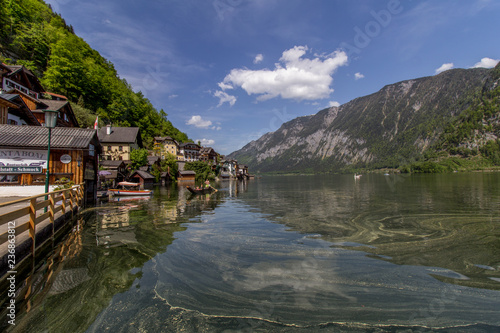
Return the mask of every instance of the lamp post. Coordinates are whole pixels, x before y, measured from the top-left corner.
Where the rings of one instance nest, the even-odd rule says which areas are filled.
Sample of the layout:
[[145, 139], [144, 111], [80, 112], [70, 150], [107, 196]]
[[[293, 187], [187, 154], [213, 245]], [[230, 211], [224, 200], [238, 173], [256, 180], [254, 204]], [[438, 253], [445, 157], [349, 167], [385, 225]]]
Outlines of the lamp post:
[[[47, 127], [49, 131], [48, 134], [48, 140], [47, 161], [46, 173], [45, 186], [45, 193], [49, 193], [49, 178], [50, 174], [49, 170], [50, 156], [51, 132], [52, 128], [56, 126], [57, 121], [58, 111], [50, 110], [42, 110], [44, 111], [45, 121], [45, 127]], [[49, 199], [47, 198], [49, 197], [45, 196], [45, 200]]]

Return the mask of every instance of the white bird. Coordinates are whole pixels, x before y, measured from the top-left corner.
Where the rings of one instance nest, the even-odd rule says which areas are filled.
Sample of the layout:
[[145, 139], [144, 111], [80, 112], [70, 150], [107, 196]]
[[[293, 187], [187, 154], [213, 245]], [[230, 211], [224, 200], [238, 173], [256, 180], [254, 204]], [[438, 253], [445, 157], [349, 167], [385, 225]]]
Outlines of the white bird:
[[361, 175], [355, 174], [354, 175], [354, 179], [360, 179], [362, 175], [360, 174]]

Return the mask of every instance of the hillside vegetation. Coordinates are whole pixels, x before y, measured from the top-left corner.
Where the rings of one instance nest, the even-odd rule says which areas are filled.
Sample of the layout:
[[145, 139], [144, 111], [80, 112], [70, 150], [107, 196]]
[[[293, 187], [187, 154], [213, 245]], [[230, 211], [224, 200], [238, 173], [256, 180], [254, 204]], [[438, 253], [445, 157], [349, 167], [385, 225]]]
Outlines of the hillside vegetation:
[[61, 16], [52, 12], [51, 8], [41, 0], [1, 0], [0, 5], [0, 61], [9, 64], [21, 64], [33, 71], [39, 78], [46, 90], [67, 96], [71, 103], [81, 127], [92, 127], [97, 114], [102, 124], [111, 123], [116, 126], [131, 126], [140, 127], [145, 144], [151, 146], [153, 136], [168, 135], [181, 142], [188, 141], [188, 137], [172, 125], [163, 110], [156, 110], [148, 99], [140, 92], [134, 92], [131, 87], [125, 80], [120, 78], [112, 63], [104, 58], [81, 38], [74, 34], [73, 28], [67, 25]]

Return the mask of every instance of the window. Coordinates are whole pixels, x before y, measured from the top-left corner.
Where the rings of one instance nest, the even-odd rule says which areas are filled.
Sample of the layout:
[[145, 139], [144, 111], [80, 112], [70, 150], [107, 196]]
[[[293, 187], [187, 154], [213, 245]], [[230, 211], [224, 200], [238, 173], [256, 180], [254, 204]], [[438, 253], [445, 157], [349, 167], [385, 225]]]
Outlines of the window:
[[44, 184], [45, 182], [45, 175], [35, 175], [37, 176], [33, 176], [33, 184]]
[[119, 146], [119, 151], [122, 152], [123, 150], [123, 146]]
[[111, 145], [110, 147], [109, 145], [107, 148], [107, 151], [111, 151], [112, 149]]
[[0, 183], [19, 183], [19, 175], [0, 175]]
[[122, 160], [123, 159], [121, 155], [120, 157], [119, 155], [118, 160]]
[[14, 119], [9, 119], [8, 122], [9, 125], [17, 125], [18, 124], [17, 121], [13, 120]]

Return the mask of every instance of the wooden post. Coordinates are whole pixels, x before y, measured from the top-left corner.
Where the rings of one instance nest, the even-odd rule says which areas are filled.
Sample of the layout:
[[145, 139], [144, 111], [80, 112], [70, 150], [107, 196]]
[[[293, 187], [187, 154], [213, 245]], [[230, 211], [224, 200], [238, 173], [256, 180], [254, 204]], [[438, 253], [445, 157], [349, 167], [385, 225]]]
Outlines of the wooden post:
[[67, 191], [63, 191], [62, 198], [62, 202], [61, 204], [62, 208], [62, 212], [63, 216], [65, 214], [66, 206], [66, 195]]
[[35, 244], [36, 236], [36, 198], [32, 198], [30, 201], [30, 205], [29, 210], [30, 214], [29, 225], [29, 235], [32, 240], [32, 246], [31, 250], [34, 263], [35, 258], [36, 242]]
[[50, 218], [50, 222], [52, 225], [52, 237], [54, 237], [55, 231], [54, 221], [55, 219], [55, 212], [54, 214], [55, 205], [54, 198], [55, 194], [51, 192], [50, 197], [50, 212], [49, 210]]

